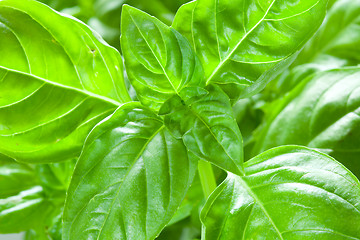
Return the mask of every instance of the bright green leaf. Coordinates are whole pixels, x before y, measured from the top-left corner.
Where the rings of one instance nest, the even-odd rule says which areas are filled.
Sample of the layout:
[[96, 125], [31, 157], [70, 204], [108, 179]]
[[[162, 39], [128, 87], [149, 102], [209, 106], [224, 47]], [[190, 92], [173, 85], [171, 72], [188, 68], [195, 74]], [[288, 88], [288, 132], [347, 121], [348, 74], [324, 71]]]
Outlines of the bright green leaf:
[[178, 94], [184, 87], [193, 86], [203, 86], [203, 74], [201, 65], [192, 48], [186, 39], [174, 29], [169, 27], [155, 18], [141, 11], [126, 5], [124, 5], [122, 15], [122, 30], [121, 41], [122, 51], [124, 55], [126, 70], [130, 81], [137, 93], [139, 100], [145, 105], [149, 106], [155, 110], [159, 109], [161, 104], [174, 94]]
[[165, 115], [165, 123], [175, 137], [182, 138], [187, 148], [199, 157], [235, 174], [242, 174], [243, 153], [242, 148], [242, 138], [233, 113], [229, 99], [223, 91], [217, 85], [208, 85], [207, 90], [200, 88], [186, 88], [177, 95], [169, 99], [162, 107], [159, 113]]
[[192, 33], [192, 31], [193, 11], [196, 5], [196, 0], [194, 0], [181, 6], [178, 10], [173, 21], [172, 26], [175, 29], [183, 35], [190, 42], [193, 47], [194, 43]]
[[255, 84], [254, 86], [244, 92], [243, 96], [250, 95], [262, 89], [271, 79], [282, 71], [294, 59], [288, 58], [301, 49], [304, 44], [315, 32], [321, 24], [325, 15], [327, 0], [295, 0], [285, 1], [269, 0], [265, 1], [225, 0], [220, 1], [206, 0], [198, 0], [193, 13], [193, 25], [192, 29], [195, 49], [205, 69], [206, 82], [219, 83], [230, 96], [236, 97], [246, 88]]
[[88, 137], [72, 178], [67, 197], [64, 214], [64, 239], [135, 239], [154, 239], [166, 225], [182, 202], [195, 174], [197, 159], [187, 151], [181, 140], [174, 139], [164, 127], [162, 120], [149, 110], [136, 103], [130, 103], [122, 106], [111, 116], [95, 127]]
[[8, 197], [9, 198], [0, 199], [0, 233], [12, 233], [41, 227], [45, 222], [48, 216], [54, 208], [51, 202], [47, 201], [42, 187], [38, 186], [33, 187], [23, 191], [16, 195]]
[[245, 163], [245, 170], [246, 176], [241, 177], [230, 174], [226, 180], [218, 187], [208, 200], [201, 214], [201, 218], [204, 225], [204, 239], [211, 240], [269, 239], [273, 240], [298, 239], [319, 239], [323, 240], [346, 239], [360, 239], [360, 184], [353, 174], [340, 164], [326, 155], [306, 148], [293, 146], [286, 146], [270, 150]]
[[117, 51], [106, 44], [99, 36], [78, 20], [59, 14], [44, 5], [32, 0], [1, 0], [0, 5], [0, 145], [0, 151], [20, 161], [31, 162], [44, 162], [64, 160], [78, 156], [85, 137], [94, 125], [113, 111], [123, 102], [130, 100], [123, 81], [121, 57]]

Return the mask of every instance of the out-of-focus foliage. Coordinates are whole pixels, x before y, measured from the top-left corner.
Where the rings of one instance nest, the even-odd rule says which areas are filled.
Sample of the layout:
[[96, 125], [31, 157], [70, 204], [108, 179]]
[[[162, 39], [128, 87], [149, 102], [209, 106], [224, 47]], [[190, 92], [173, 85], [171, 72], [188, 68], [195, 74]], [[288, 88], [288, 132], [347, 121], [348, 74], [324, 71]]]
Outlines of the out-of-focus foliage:
[[144, 11], [156, 17], [160, 20], [169, 25], [171, 24], [177, 10], [180, 6], [190, 0], [38, 0], [61, 12], [72, 15], [86, 23], [96, 31], [111, 45], [119, 49], [120, 49], [120, 44], [119, 40], [120, 34], [120, 27], [121, 9], [124, 4], [128, 4]]

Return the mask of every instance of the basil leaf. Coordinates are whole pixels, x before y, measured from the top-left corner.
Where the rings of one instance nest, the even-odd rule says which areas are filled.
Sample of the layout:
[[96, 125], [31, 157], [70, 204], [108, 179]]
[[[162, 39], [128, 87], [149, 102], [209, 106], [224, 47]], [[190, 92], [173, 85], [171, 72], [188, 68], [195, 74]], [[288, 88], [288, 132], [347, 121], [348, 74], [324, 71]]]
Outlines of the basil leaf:
[[258, 135], [254, 153], [258, 153], [273, 147], [288, 144], [296, 144], [308, 146], [320, 150], [333, 156], [351, 169], [355, 174], [359, 176], [360, 170], [358, 163], [358, 156], [360, 151], [358, 141], [360, 134], [360, 75], [358, 66], [353, 68], [334, 70], [313, 75], [303, 82], [289, 93], [287, 97], [275, 102], [271, 105], [267, 107], [266, 123]]
[[122, 26], [121, 45], [124, 56], [127, 73], [130, 81], [137, 93], [139, 100], [144, 104], [156, 110], [160, 108], [161, 104], [174, 94], [178, 94], [184, 87], [191, 86], [203, 86], [203, 73], [202, 67], [192, 48], [186, 39], [174, 29], [167, 26], [155, 18], [141, 11], [126, 5], [124, 5], [122, 15]]
[[28, 165], [19, 163], [8, 157], [0, 154], [0, 198], [4, 198], [18, 194], [20, 192], [38, 184], [39, 182], [36, 176], [36, 173], [34, 168]]
[[0, 49], [0, 96], [0, 151], [20, 161], [29, 162], [49, 162], [65, 160], [79, 155], [84, 139], [95, 124], [115, 110], [121, 103], [130, 100], [123, 82], [121, 57], [117, 51], [109, 46], [95, 33], [79, 21], [60, 14], [40, 3], [30, 0], [2, 0], [0, 4], [0, 46], [5, 46]]
[[16, 195], [8, 197], [9, 198], [0, 199], [0, 233], [11, 233], [23, 231], [30, 229], [35, 229], [44, 224], [49, 214], [54, 210], [54, 206], [50, 202], [46, 200], [45, 194], [41, 186], [35, 186], [23, 191]]
[[[71, 169], [73, 165], [71, 161], [64, 162], [51, 165], [31, 165], [19, 163], [10, 158], [0, 154], [0, 222], [5, 224], [0, 224], [0, 233], [11, 233], [34, 229], [34, 234], [39, 235], [44, 235], [42, 238], [39, 236], [35, 239], [48, 239], [47, 234], [49, 227], [53, 228], [55, 223], [59, 217], [65, 198], [65, 192], [67, 188], [64, 184], [60, 187], [58, 182], [51, 181], [56, 174], [60, 179], [69, 177], [65, 172], [60, 170], [61, 168], [64, 170], [68, 168]], [[44, 171], [45, 169], [50, 171]]]
[[302, 64], [308, 62], [317, 62], [326, 56], [331, 56], [340, 59], [337, 61], [343, 65], [337, 67], [353, 65], [352, 66], [360, 64], [360, 51], [358, 47], [360, 43], [360, 1], [342, 0], [337, 0], [328, 13], [325, 21], [313, 39], [306, 44], [304, 49], [299, 56], [295, 64]]
[[234, 240], [243, 239], [352, 239], [360, 239], [360, 208], [359, 204], [360, 198], [360, 183], [352, 173], [336, 161], [326, 155], [303, 147], [286, 146], [273, 149], [259, 155], [245, 163], [245, 176], [241, 177], [230, 174], [226, 180], [218, 187], [208, 200], [201, 213], [201, 218], [204, 225], [204, 236], [207, 240], [218, 239]]
[[136, 102], [123, 105], [111, 116], [95, 127], [88, 137], [80, 158], [77, 164], [69, 188], [64, 213], [63, 239], [154, 239], [171, 219], [172, 216], [180, 205], [191, 183], [195, 173], [197, 159], [187, 151], [181, 140], [174, 139], [164, 127], [162, 119]]
[[219, 83], [231, 97], [238, 96], [246, 88], [255, 84], [252, 88], [245, 91], [242, 96], [249, 96], [263, 89], [266, 83], [272, 79], [291, 63], [293, 59], [289, 57], [301, 49], [304, 44], [315, 32], [321, 24], [325, 15], [327, 1], [310, 0], [296, 1], [266, 1], [224, 0], [220, 1], [198, 0], [193, 13], [193, 24], [192, 31], [196, 51], [205, 69], [206, 83]]
[[194, 46], [194, 43], [192, 33], [192, 31], [193, 11], [196, 5], [196, 0], [187, 3], [181, 6], [176, 13], [175, 17], [172, 24], [172, 27], [182, 34], [191, 44], [191, 46]]
[[46, 189], [50, 189], [50, 191], [66, 191], [69, 185], [71, 177], [72, 176], [76, 161], [76, 159], [71, 159], [73, 160], [70, 160], [58, 163], [44, 164], [36, 165], [36, 170], [42, 186]]
[[160, 109], [159, 114], [165, 115], [165, 123], [167, 127], [175, 137], [182, 138], [187, 148], [199, 157], [235, 174], [243, 174], [242, 166], [243, 162], [242, 138], [233, 113], [229, 99], [223, 91], [217, 85], [209, 85], [207, 89], [197, 88], [186, 88], [177, 95], [169, 99]]

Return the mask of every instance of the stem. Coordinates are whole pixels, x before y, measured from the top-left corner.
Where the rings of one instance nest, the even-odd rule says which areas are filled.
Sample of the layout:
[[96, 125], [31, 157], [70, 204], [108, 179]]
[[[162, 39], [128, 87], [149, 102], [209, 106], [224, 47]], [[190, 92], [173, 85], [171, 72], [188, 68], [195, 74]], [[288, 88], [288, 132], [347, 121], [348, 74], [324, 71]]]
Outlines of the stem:
[[202, 160], [201, 159], [198, 163], [198, 168], [200, 180], [205, 198], [207, 199], [212, 192], [214, 191], [217, 185], [216, 184], [215, 178], [211, 164]]

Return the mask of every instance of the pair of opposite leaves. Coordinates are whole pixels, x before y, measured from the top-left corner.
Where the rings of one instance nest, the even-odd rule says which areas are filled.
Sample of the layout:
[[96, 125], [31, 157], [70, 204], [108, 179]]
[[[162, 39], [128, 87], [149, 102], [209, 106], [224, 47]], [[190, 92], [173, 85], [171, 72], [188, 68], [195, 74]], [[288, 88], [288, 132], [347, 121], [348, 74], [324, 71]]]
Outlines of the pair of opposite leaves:
[[[122, 81], [120, 56], [112, 49], [99, 43], [85, 26], [78, 22], [62, 17], [31, 1], [25, 1], [24, 6], [17, 1], [2, 1], [0, 5], [4, 34], [8, 34], [9, 38], [3, 40], [13, 43], [16, 55], [2, 49], [13, 61], [2, 63], [2, 84], [13, 90], [13, 98], [4, 98], [2, 116], [6, 116], [2, 137], [3, 141], [11, 139], [1, 151], [27, 161], [44, 161], [51, 156], [63, 153], [61, 157], [66, 158], [75, 155], [90, 127], [114, 109], [121, 102], [125, 102], [129, 100]], [[126, 238], [154, 238], [168, 221], [183, 197], [191, 181], [194, 170], [193, 153], [186, 154], [187, 150], [181, 140], [174, 138], [174, 133], [183, 133], [187, 126], [180, 123], [170, 135], [157, 116], [140, 106], [126, 104], [112, 116], [120, 116], [115, 122], [111, 121], [112, 117], [98, 125], [89, 137], [79, 162], [69, 194], [68, 202], [81, 198], [78, 202], [86, 203], [80, 209], [70, 205], [65, 212], [65, 237], [71, 230], [73, 237], [82, 232], [100, 237], [110, 234], [117, 238], [127, 234]], [[300, 48], [303, 41], [311, 35], [318, 25], [304, 26], [297, 17], [306, 16], [304, 21], [314, 18], [320, 23], [323, 15], [311, 12], [325, 7], [323, 2], [303, 1], [297, 4], [275, 1], [265, 3], [265, 7], [252, 1], [248, 7], [244, 1], [238, 1], [244, 9], [249, 9], [255, 13], [249, 20], [245, 15], [237, 19], [242, 23], [242, 30], [231, 32], [231, 22], [225, 22], [230, 25], [220, 31], [225, 37], [220, 42], [216, 33], [215, 39], [218, 44], [218, 55], [214, 54], [213, 49], [208, 50], [200, 48], [214, 46], [203, 42], [211, 39], [211, 33], [204, 34], [206, 39], [194, 44], [203, 66], [218, 62], [217, 67], [211, 66], [205, 69], [206, 84], [213, 79], [221, 79], [223, 75], [227, 82], [222, 82], [224, 89], [228, 91], [226, 86], [240, 85], [249, 85], [260, 76], [267, 77], [273, 73], [270, 69], [278, 62]], [[201, 78], [184, 75], [191, 68], [198, 74], [197, 60], [187, 42], [176, 32], [141, 12], [128, 8], [132, 12], [131, 17], [148, 18], [140, 30], [134, 32], [143, 36], [136, 41], [139, 45], [131, 57], [126, 57], [126, 51], [131, 52], [131, 45], [128, 50], [123, 49], [129, 76], [141, 99], [143, 91], [156, 92], [155, 97], [169, 94], [166, 98], [178, 94], [167, 102], [181, 108], [178, 98], [189, 86], [192, 92], [199, 92], [199, 83], [190, 85]], [[288, 30], [297, 25], [305, 37], [298, 36], [296, 46], [291, 45], [294, 41], [285, 31], [281, 40], [290, 42], [286, 49], [282, 43], [281, 55], [270, 51], [261, 52], [264, 41], [272, 51], [278, 43], [266, 42], [277, 29], [285, 26]], [[185, 159], [180, 163], [190, 162], [184, 172], [180, 172], [182, 184], [171, 183], [182, 189], [174, 193], [167, 188], [172, 181], [156, 180], [163, 177], [165, 172], [170, 172], [169, 179], [173, 179], [170, 169], [177, 174], [174, 159], [167, 156], [172, 152], [182, 151]], [[39, 116], [25, 126], [13, 120], [21, 116], [21, 111], [30, 111], [29, 104], [40, 105], [41, 113], [49, 110], [49, 105], [44, 104], [44, 96], [54, 101], [62, 109]], [[199, 1], [193, 11], [193, 35], [196, 31], [196, 23], [215, 18], [202, 13], [217, 12], [218, 6], [208, 1]], [[41, 51], [36, 53], [28, 50], [25, 36], [38, 33], [42, 45], [36, 49]], [[159, 175], [154, 177], [146, 168], [152, 169], [154, 154], [162, 155], [164, 160]], [[65, 37], [60, 33], [64, 27], [59, 22], [68, 24], [72, 28], [77, 28], [74, 35], [79, 34], [83, 37], [77, 40]], [[140, 187], [146, 192], [148, 186], [157, 186], [158, 195], [137, 195], [133, 192], [124, 190]], [[124, 164], [119, 165], [113, 159], [121, 147], [128, 150], [122, 158]], [[87, 151], [104, 157], [103, 161], [85, 161]], [[45, 11], [53, 18], [55, 23], [49, 27], [39, 13]], [[64, 57], [48, 62], [45, 55], [50, 52], [62, 53]], [[127, 199], [131, 199], [130, 207], [133, 211], [124, 216], [124, 210], [119, 203], [123, 203]], [[114, 170], [117, 174], [115, 179], [98, 178], [105, 171]], [[17, 17], [31, 22], [34, 31], [30, 31], [21, 26]], [[172, 81], [158, 81], [165, 86], [154, 85], [153, 74]], [[54, 69], [54, 61], [57, 65], [64, 66], [64, 76], [60, 76]], [[191, 95], [182, 105], [197, 103], [197, 95]], [[130, 146], [124, 147], [131, 140], [138, 141], [141, 148], [134, 149]], [[160, 41], [147, 41], [151, 32], [154, 36], [163, 37]], [[41, 140], [42, 146], [34, 148], [30, 140]], [[224, 8], [232, 12], [231, 2], [222, 1]], [[132, 75], [137, 61], [141, 77]], [[84, 180], [85, 177], [98, 179], [95, 186]], [[248, 72], [239, 74], [232, 69], [241, 66]], [[161, 220], [154, 221], [146, 216], [166, 216]], [[199, 156], [208, 154], [201, 147], [197, 147]], [[42, 58], [46, 64], [46, 71], [39, 67]], [[79, 173], [88, 168], [87, 176], [80, 177]], [[135, 60], [137, 52], [148, 55]], [[13, 84], [21, 79], [26, 87]], [[10, 67], [18, 62], [23, 69]], [[191, 136], [195, 143], [199, 143], [195, 133]], [[59, 130], [59, 126], [66, 126], [66, 133]], [[244, 47], [255, 50], [251, 53], [244, 51]], [[219, 24], [209, 24], [210, 28], [208, 32], [214, 32], [211, 28]], [[28, 146], [19, 152], [19, 144]], [[142, 181], [151, 179], [153, 184], [146, 184]], [[78, 48], [71, 46], [74, 41], [79, 43]], [[132, 28], [138, 27], [135, 20], [131, 24]], [[157, 149], [160, 145], [162, 150], [151, 152], [152, 148]], [[216, 15], [216, 23], [224, 21]], [[86, 214], [96, 215], [93, 221]], [[130, 106], [132, 110], [125, 113], [121, 113]], [[204, 124], [203, 118], [198, 119], [199, 124]], [[221, 16], [228, 16], [228, 12], [224, 11]], [[113, 60], [116, 64], [109, 64], [109, 59]], [[204, 94], [212, 98], [215, 94]], [[9, 109], [14, 110], [15, 114], [10, 114]], [[74, 142], [70, 150], [67, 145]], [[120, 196], [119, 191], [128, 193]], [[155, 31], [142, 33], [147, 29]], [[130, 119], [121, 122], [122, 117]], [[111, 129], [102, 130], [105, 125]], [[138, 116], [141, 124], [136, 124]], [[78, 78], [79, 83], [71, 82]], [[147, 105], [146, 98], [141, 101]], [[230, 117], [225, 114], [219, 118]], [[293, 11], [284, 11], [285, 7]], [[143, 134], [144, 129], [150, 135]], [[64, 104], [64, 99], [71, 100]], [[226, 136], [219, 136], [227, 141]], [[209, 88], [219, 89], [210, 85]], [[103, 81], [98, 81], [100, 75]], [[148, 147], [154, 142], [154, 147]], [[238, 34], [230, 37], [231, 33]], [[98, 136], [95, 134], [105, 131]], [[176, 59], [183, 61], [170, 61]]]

